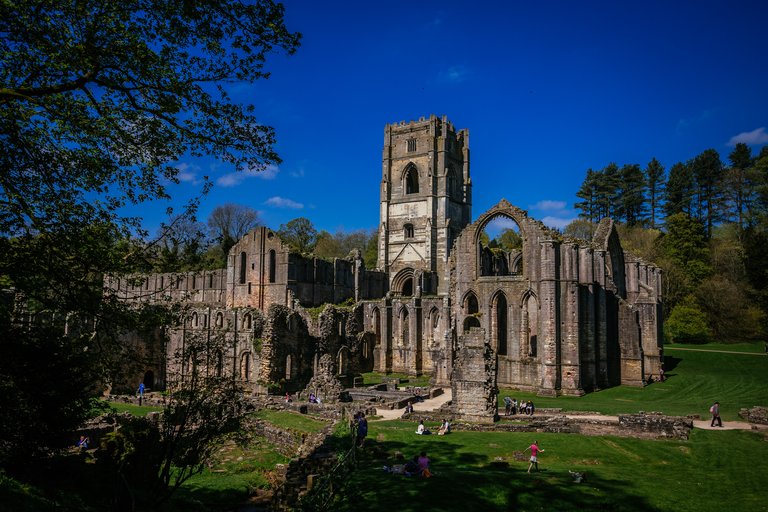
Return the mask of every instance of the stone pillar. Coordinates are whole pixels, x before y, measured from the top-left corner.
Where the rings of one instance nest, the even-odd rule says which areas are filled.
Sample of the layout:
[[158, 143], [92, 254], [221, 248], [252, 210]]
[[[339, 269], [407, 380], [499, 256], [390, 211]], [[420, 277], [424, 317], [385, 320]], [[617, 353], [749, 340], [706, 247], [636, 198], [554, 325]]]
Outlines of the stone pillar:
[[540, 285], [541, 305], [540, 325], [541, 329], [539, 333], [541, 342], [538, 353], [542, 368], [539, 392], [540, 396], [555, 396], [559, 387], [558, 354], [559, 336], [558, 285], [557, 281], [558, 261], [558, 248], [553, 240], [547, 240], [541, 243], [541, 272], [542, 277]]
[[596, 336], [595, 336], [597, 363], [597, 378], [599, 387], [604, 388], [609, 386], [608, 373], [607, 332], [607, 300], [605, 288], [606, 279], [605, 274], [605, 263], [606, 251], [599, 250], [594, 253], [595, 259], [594, 263], [595, 279], [595, 326]]
[[597, 381], [595, 330], [595, 318], [594, 277], [593, 265], [594, 254], [592, 248], [581, 248], [580, 253], [579, 275], [580, 295], [580, 336], [581, 342], [580, 361], [582, 384], [582, 388], [594, 389], [598, 388]]
[[578, 281], [579, 265], [579, 257], [578, 246], [574, 244], [564, 244], [562, 248], [561, 278], [560, 282], [562, 291], [560, 299], [561, 305], [561, 318], [560, 387], [563, 394], [579, 396], [585, 394], [582, 388], [580, 368], [581, 362], [579, 330], [579, 285]]
[[483, 328], [473, 328], [468, 332], [459, 337], [459, 348], [455, 361], [452, 380], [452, 410], [456, 419], [481, 423], [492, 423], [497, 415], [496, 358]]

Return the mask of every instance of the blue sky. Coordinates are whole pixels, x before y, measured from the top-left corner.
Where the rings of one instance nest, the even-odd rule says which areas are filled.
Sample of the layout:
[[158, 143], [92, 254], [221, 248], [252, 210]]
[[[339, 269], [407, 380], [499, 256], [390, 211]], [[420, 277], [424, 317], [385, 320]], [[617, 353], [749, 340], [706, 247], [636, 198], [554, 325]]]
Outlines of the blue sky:
[[[552, 227], [561, 227], [577, 216], [572, 204], [588, 168], [601, 168], [611, 162], [646, 164], [655, 156], [667, 169], [676, 162], [688, 160], [707, 148], [715, 148], [725, 162], [736, 140], [748, 143], [755, 154], [768, 142], [768, 38], [765, 34], [768, 1], [596, 2], [587, 1], [521, 2], [416, 1], [358, 2], [291, 0], [285, 2], [287, 27], [304, 35], [302, 46], [294, 56], [272, 55], [267, 64], [271, 79], [230, 88], [235, 99], [254, 104], [262, 122], [275, 127], [282, 164], [260, 173], [232, 174], [225, 166], [204, 159], [179, 162], [184, 182], [169, 191], [180, 201], [193, 195], [201, 175], [208, 175], [217, 183], [200, 208], [201, 221], [218, 205], [229, 201], [258, 209], [263, 223], [274, 228], [300, 215], [327, 231], [375, 228], [377, 224], [384, 124], [446, 114], [458, 129], [469, 128], [474, 219], [504, 197]], [[148, 227], [162, 220], [146, 208]]]

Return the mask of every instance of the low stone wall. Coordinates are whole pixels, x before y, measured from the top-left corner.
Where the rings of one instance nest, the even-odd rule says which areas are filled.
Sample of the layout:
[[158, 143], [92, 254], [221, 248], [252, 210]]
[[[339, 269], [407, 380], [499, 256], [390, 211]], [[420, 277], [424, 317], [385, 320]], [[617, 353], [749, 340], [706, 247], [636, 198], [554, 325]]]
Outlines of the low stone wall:
[[693, 426], [693, 419], [685, 417], [673, 417], [656, 414], [640, 414], [619, 416], [618, 421], [612, 418], [586, 414], [568, 415], [547, 412], [530, 416], [522, 415], [504, 416], [502, 421], [491, 424], [482, 424], [459, 421], [455, 423], [451, 415], [435, 411], [431, 412], [416, 412], [403, 415], [402, 420], [412, 421], [415, 430], [421, 420], [431, 430], [441, 423], [443, 419], [449, 419], [454, 431], [472, 431], [573, 433], [585, 435], [613, 435], [621, 437], [636, 437], [648, 439], [687, 439]]
[[757, 406], [748, 409], [746, 408], [740, 409], [739, 416], [748, 422], [763, 425], [768, 425], [768, 407]]
[[277, 427], [265, 421], [254, 419], [249, 422], [250, 430], [256, 435], [264, 438], [275, 447], [278, 452], [288, 457], [295, 457], [306, 440], [306, 436], [304, 435]]
[[441, 395], [445, 392], [439, 387], [420, 388], [418, 395], [415, 391], [416, 388], [408, 388], [404, 391], [399, 391], [385, 390], [381, 389], [382, 385], [365, 388], [352, 388], [346, 390], [355, 401], [360, 401], [378, 404], [378, 408], [399, 409], [404, 407], [409, 403], [415, 403], [421, 400], [433, 398]]
[[140, 403], [139, 397], [134, 395], [108, 395], [105, 399], [110, 402], [123, 403], [137, 405], [163, 407], [166, 405], [167, 397], [159, 392], [154, 392], [150, 393], [146, 393]]
[[687, 440], [693, 425], [693, 421], [689, 418], [684, 417], [666, 416], [658, 414], [635, 414], [631, 415], [619, 415], [619, 424], [623, 430], [630, 432], [635, 437], [670, 438]]
[[526, 420], [524, 416], [520, 421], [500, 422], [492, 425], [488, 424], [464, 423], [460, 422], [452, 425], [453, 430], [470, 431], [520, 432], [573, 433], [577, 431], [571, 421], [564, 416], [548, 416], [534, 417], [528, 416]]
[[284, 484], [274, 491], [271, 503], [270, 510], [277, 511], [287, 511], [294, 510], [299, 500], [312, 486], [317, 476], [328, 472], [338, 461], [337, 454], [327, 446], [328, 441], [332, 436], [336, 423], [324, 428], [321, 432], [307, 436], [296, 459], [291, 460], [285, 469]]
[[72, 433], [71, 444], [74, 447], [79, 440], [80, 436], [86, 436], [90, 439], [89, 448], [92, 449], [98, 447], [103, 437], [107, 434], [116, 431], [122, 423], [129, 421], [133, 416], [127, 412], [122, 413], [111, 413], [99, 416], [88, 421]]

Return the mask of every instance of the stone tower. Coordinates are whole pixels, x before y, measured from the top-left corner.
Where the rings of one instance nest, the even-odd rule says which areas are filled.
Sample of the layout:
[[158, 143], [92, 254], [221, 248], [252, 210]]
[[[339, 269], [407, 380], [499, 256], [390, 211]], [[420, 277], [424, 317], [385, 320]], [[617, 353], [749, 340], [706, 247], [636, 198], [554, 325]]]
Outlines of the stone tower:
[[463, 228], [471, 222], [471, 185], [469, 163], [469, 135], [467, 129], [457, 131], [445, 116], [441, 119], [433, 115], [428, 119], [386, 125], [385, 130], [382, 169], [378, 258], [377, 267], [388, 275], [389, 288], [394, 295], [446, 294], [445, 267], [453, 242]]

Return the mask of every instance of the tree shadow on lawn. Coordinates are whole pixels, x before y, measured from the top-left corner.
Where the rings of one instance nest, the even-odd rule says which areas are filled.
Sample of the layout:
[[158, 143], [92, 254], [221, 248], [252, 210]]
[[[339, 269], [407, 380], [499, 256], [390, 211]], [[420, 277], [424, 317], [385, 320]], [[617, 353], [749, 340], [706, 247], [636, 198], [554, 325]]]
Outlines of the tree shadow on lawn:
[[[554, 510], [559, 511], [581, 510], [600, 511], [655, 512], [646, 498], [629, 493], [624, 482], [604, 479], [588, 473], [583, 483], [575, 483], [567, 471], [553, 470], [543, 467], [541, 472], [527, 474], [528, 462], [503, 459], [490, 461], [487, 455], [460, 451], [464, 446], [447, 442], [430, 443], [421, 441], [407, 444], [395, 441], [372, 442], [359, 457], [359, 469], [351, 475], [343, 492], [343, 502], [338, 510], [359, 510], [362, 503], [368, 511], [399, 512], [454, 511], [481, 510], [485, 512]], [[391, 456], [399, 450], [407, 459], [424, 450], [430, 458], [434, 476], [430, 478], [409, 477], [384, 472], [383, 467], [396, 463]]]

